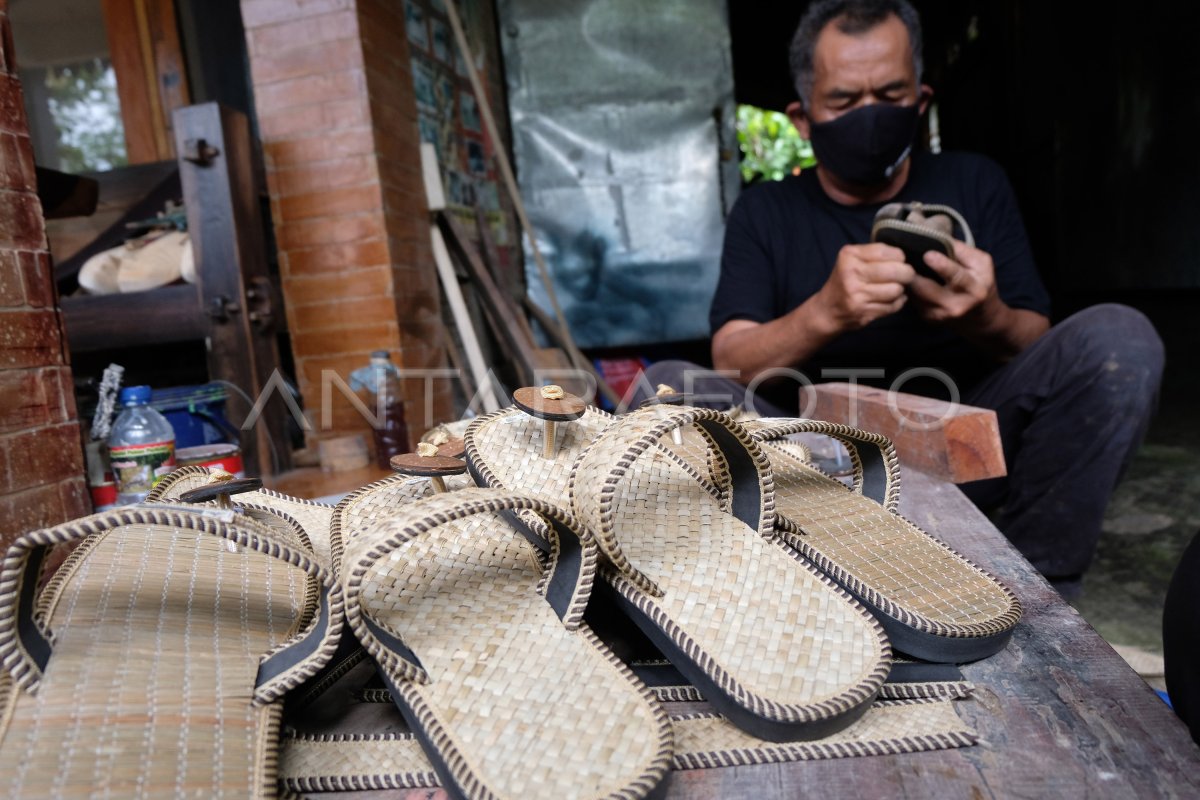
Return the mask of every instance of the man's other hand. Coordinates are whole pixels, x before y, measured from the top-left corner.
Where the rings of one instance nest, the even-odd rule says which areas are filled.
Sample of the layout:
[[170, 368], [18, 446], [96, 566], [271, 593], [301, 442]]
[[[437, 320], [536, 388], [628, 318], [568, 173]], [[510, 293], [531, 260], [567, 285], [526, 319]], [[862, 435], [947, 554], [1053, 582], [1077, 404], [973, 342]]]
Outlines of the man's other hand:
[[1001, 304], [995, 281], [993, 259], [987, 252], [955, 240], [954, 244], [955, 256], [951, 258], [940, 252], [930, 251], [925, 254], [925, 263], [943, 279], [944, 285], [918, 274], [911, 284], [911, 290], [917, 301], [919, 313], [928, 321], [955, 325], [961, 323], [969, 324], [975, 317], [984, 316]]
[[907, 301], [906, 289], [917, 277], [914, 269], [905, 262], [903, 250], [881, 243], [862, 244], [841, 247], [831, 275], [816, 297], [817, 305], [826, 314], [833, 331], [840, 332], [860, 329], [874, 320], [897, 312]]

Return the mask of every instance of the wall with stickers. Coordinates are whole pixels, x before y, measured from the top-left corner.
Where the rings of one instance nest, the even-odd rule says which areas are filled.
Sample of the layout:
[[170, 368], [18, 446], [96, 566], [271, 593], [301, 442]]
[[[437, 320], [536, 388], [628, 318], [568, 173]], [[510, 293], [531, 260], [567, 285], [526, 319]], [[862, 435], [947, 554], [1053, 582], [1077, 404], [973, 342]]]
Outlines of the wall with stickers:
[[[491, 141], [483, 124], [477, 99], [469, 82], [466, 63], [454, 37], [443, 0], [404, 0], [406, 27], [421, 141], [432, 143], [436, 149], [448, 206], [463, 219], [467, 230], [476, 232], [478, 207], [497, 255], [501, 281], [509, 290], [519, 290], [524, 281], [519, 258], [520, 237], [510, 203], [501, 186], [494, 160], [496, 143]], [[488, 0], [458, 1], [458, 11], [479, 73], [506, 146], [511, 137], [508, 124], [501, 58], [494, 9]]]

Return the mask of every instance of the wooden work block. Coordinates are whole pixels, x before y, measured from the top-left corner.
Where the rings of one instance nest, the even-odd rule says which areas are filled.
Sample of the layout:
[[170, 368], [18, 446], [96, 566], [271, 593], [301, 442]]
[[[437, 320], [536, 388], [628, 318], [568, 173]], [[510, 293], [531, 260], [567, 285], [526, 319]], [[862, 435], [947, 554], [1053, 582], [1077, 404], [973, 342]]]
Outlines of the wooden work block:
[[[811, 408], [811, 418], [840, 423], [885, 435], [895, 444], [902, 467], [915, 469], [950, 482], [961, 483], [1007, 475], [1007, 471], [995, 412], [989, 409], [950, 403], [920, 396], [845, 383], [827, 383], [801, 389], [800, 408]], [[815, 393], [815, 399], [810, 399], [808, 392]]]

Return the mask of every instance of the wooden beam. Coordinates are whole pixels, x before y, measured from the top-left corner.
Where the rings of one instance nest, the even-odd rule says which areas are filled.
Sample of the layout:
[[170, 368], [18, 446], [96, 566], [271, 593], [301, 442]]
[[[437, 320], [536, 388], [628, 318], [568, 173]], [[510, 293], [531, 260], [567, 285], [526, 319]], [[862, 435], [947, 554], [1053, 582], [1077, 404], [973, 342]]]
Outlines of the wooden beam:
[[[180, 109], [175, 113], [175, 146], [180, 155], [179, 166], [203, 310], [213, 317], [209, 333], [208, 364], [210, 379], [229, 381], [255, 402], [269, 385], [278, 387], [279, 358], [277, 336], [282, 324], [283, 308], [272, 285], [267, 266], [264, 227], [253, 166], [254, 145], [246, 115], [212, 102]], [[266, 475], [291, 469], [291, 452], [286, 430], [288, 410], [281, 396], [275, 391], [256, 424], [241, 434], [248, 475]], [[251, 408], [236, 392], [229, 400], [235, 425], [245, 419]]]
[[173, 0], [101, 0], [109, 44], [110, 58], [116, 77], [129, 163], [140, 164], [174, 158], [171, 115], [174, 110], [189, 104], [189, 93], [183, 55], [178, 33]]
[[158, 344], [204, 339], [208, 330], [208, 319], [200, 307], [197, 286], [181, 284], [139, 293], [107, 295], [61, 297], [61, 304], [70, 352], [85, 352], [114, 348], [143, 346], [150, 342]]
[[466, 269], [473, 284], [477, 287], [479, 296], [496, 335], [506, 343], [506, 348], [512, 356], [520, 380], [525, 386], [532, 383], [537, 367], [537, 359], [533, 342], [525, 338], [517, 318], [519, 311], [515, 304], [499, 289], [467, 235], [460, 222], [451, 214], [443, 210], [436, 213], [437, 222], [452, 256]]
[[885, 435], [893, 441], [903, 467], [916, 469], [943, 480], [959, 483], [1003, 476], [1007, 473], [995, 411], [959, 404], [953, 404], [925, 397], [844, 383], [826, 383], [801, 389], [800, 406], [812, 418], [845, 424]]

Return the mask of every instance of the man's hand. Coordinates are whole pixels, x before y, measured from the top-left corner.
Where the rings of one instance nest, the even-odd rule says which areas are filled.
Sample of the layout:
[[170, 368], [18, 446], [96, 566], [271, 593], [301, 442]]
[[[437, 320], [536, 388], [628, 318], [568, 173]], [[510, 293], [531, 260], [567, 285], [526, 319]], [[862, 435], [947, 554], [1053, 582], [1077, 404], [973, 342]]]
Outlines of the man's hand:
[[828, 316], [829, 326], [836, 333], [860, 329], [876, 319], [895, 313], [907, 302], [906, 289], [917, 277], [914, 269], [904, 261], [903, 250], [879, 242], [862, 245], [848, 245], [841, 248], [829, 279], [815, 297], [819, 309]]
[[922, 318], [935, 323], [945, 324], [1002, 360], [1009, 360], [1030, 345], [1049, 328], [1049, 320], [1038, 312], [1010, 307], [1000, 297], [996, 286], [993, 258], [985, 251], [954, 240], [954, 259], [930, 250], [925, 256], [926, 264], [945, 280], [945, 286], [919, 275], [910, 285]]
[[923, 276], [917, 276], [911, 285], [912, 292], [918, 301], [918, 311], [925, 320], [957, 327], [964, 324], [970, 327], [975, 318], [995, 314], [1001, 302], [996, 288], [993, 261], [989, 253], [954, 239], [955, 258], [950, 258], [936, 250], [925, 253], [926, 264], [944, 280], [945, 286]]

